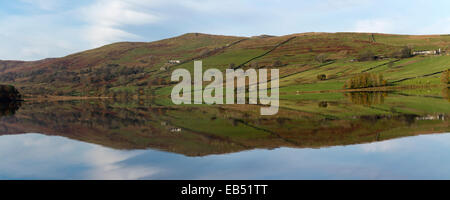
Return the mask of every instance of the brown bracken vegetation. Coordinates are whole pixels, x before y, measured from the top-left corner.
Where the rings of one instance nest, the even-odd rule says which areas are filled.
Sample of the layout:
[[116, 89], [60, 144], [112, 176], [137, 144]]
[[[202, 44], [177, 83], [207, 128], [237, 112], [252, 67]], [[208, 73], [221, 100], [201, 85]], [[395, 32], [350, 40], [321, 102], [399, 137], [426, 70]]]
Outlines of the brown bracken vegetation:
[[442, 74], [441, 77], [441, 79], [442, 83], [447, 84], [449, 84], [450, 82], [450, 69], [445, 70]]

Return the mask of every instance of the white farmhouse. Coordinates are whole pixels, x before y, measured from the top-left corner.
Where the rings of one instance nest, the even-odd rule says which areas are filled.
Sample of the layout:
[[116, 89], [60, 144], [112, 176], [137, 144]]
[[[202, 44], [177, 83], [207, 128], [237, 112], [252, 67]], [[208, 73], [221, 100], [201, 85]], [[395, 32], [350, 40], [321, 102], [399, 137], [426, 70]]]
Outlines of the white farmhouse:
[[169, 60], [168, 63], [171, 64], [179, 64], [182, 62], [179, 60]]
[[415, 51], [414, 50], [413, 55], [438, 55], [442, 53], [441, 49], [440, 48], [437, 50], [431, 50]]

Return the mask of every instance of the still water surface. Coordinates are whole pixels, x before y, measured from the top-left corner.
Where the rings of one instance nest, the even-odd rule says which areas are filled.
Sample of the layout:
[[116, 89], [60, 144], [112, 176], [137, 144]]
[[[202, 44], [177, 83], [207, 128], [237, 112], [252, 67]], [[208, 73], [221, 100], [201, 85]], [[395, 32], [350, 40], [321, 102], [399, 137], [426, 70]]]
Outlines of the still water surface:
[[46, 136], [38, 134], [28, 134], [12, 136], [2, 136], [0, 140], [0, 179], [7, 179], [450, 179], [450, 134], [427, 135], [367, 144], [334, 147], [318, 149], [304, 149], [282, 148], [271, 150], [253, 150], [221, 155], [213, 155], [201, 157], [189, 157], [182, 155], [154, 150], [116, 150], [98, 145], [81, 142], [57, 136]]
[[165, 100], [155, 99], [134, 101], [102, 100], [51, 102], [26, 101], [20, 104], [0, 104], [0, 179], [450, 179], [450, 138], [449, 117], [450, 109], [448, 97], [437, 91], [404, 91], [400, 93], [334, 94], [307, 94], [300, 96], [285, 96], [279, 104], [283, 106], [277, 116], [259, 116], [259, 107], [246, 105], [200, 106], [169, 106]]

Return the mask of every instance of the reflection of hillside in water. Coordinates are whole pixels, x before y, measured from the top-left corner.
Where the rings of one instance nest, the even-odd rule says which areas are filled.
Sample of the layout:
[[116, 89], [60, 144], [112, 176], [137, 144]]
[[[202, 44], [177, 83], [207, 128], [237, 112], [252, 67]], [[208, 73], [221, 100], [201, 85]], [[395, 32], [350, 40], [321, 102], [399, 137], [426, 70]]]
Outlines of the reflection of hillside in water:
[[269, 149], [281, 147], [309, 148], [366, 143], [375, 141], [420, 134], [442, 132], [448, 131], [448, 116], [442, 120], [434, 120], [429, 117], [431, 123], [422, 123], [423, 119], [416, 115], [407, 114], [389, 115], [376, 115], [353, 117], [346, 119], [331, 119], [291, 110], [281, 110], [277, 116], [264, 117], [253, 111], [260, 109], [249, 105], [241, 106], [203, 106], [153, 107], [149, 104], [144, 102], [126, 102], [90, 101], [88, 102], [42, 102], [38, 103], [26, 102], [17, 113], [0, 119], [0, 133], [4, 135], [9, 134], [36, 133], [61, 136], [85, 142], [98, 144], [117, 149], [144, 149], [151, 148], [193, 156], [228, 153], [258, 148], [265, 148]]
[[345, 93], [345, 96], [353, 103], [359, 105], [365, 105], [369, 106], [373, 105], [382, 104], [384, 103], [384, 99], [388, 96], [388, 93], [386, 92], [352, 92], [348, 93]]
[[21, 101], [14, 101], [10, 102], [0, 102], [0, 117], [6, 116], [10, 116], [15, 114], [16, 112], [20, 107], [22, 103]]
[[442, 94], [443, 98], [448, 100], [450, 103], [450, 88], [446, 87], [442, 89]]

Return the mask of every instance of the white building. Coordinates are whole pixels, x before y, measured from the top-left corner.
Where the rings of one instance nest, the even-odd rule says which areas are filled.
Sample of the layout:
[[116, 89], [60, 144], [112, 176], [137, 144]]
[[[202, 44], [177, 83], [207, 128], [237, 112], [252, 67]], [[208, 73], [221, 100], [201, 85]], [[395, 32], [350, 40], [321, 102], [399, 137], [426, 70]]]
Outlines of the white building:
[[446, 117], [445, 114], [436, 114], [434, 115], [429, 115], [418, 117], [416, 117], [416, 120], [438, 120], [445, 121]]
[[438, 55], [442, 53], [441, 49], [437, 49], [439, 50], [429, 50], [419, 51], [415, 51], [414, 50], [413, 55]]
[[171, 64], [179, 64], [182, 62], [179, 60], [169, 60], [168, 63]]

